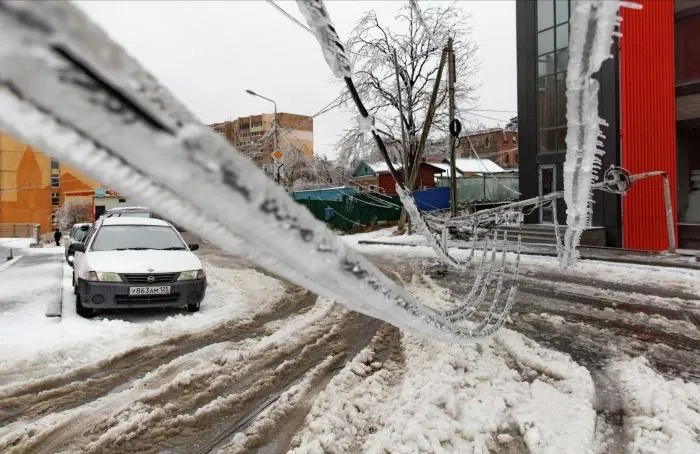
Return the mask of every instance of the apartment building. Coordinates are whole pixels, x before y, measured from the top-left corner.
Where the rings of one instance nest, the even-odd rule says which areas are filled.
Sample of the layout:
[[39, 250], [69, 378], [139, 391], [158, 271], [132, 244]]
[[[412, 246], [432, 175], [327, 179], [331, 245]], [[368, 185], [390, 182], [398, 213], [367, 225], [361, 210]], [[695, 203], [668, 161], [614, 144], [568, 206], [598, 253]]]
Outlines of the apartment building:
[[[241, 117], [234, 120], [211, 124], [210, 127], [227, 138], [227, 140], [252, 159], [261, 167], [270, 166], [274, 160], [273, 153], [278, 150], [286, 157], [298, 153], [304, 156], [313, 156], [313, 117], [288, 113], [278, 113], [276, 114], [264, 114]], [[277, 125], [277, 133], [275, 138], [274, 123], [276, 119]], [[278, 143], [275, 150], [275, 139]]]

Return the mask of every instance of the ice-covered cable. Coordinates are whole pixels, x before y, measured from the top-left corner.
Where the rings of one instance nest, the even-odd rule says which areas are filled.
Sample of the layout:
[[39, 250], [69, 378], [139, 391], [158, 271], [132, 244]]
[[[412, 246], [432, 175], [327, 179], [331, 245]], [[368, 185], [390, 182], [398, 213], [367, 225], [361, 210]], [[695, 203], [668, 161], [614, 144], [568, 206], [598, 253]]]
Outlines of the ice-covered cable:
[[569, 60], [567, 70], [567, 133], [566, 140], [567, 148], [564, 166], [564, 198], [567, 205], [567, 228], [564, 235], [562, 253], [560, 257], [561, 265], [565, 267], [573, 266], [578, 258], [577, 248], [584, 230], [589, 227], [592, 207], [592, 185], [597, 178], [597, 173], [601, 164], [600, 156], [605, 152], [601, 147], [602, 132], [599, 126], [607, 124], [598, 115], [598, 101], [599, 83], [591, 76], [598, 71], [605, 60], [612, 57], [611, 50], [616, 29], [620, 21], [618, 13], [621, 4], [620, 0], [577, 0], [572, 3], [572, 10], [569, 50]]

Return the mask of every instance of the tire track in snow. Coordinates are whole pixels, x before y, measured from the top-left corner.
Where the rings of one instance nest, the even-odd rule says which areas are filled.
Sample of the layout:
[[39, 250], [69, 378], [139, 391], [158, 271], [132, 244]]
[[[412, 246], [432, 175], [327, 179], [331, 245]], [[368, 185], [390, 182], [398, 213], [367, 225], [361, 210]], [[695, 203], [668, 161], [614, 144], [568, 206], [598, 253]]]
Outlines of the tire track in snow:
[[120, 392], [111, 394], [58, 415], [54, 414], [32, 424], [17, 424], [12, 433], [0, 439], [0, 452], [59, 452], [65, 449], [100, 453], [132, 451], [145, 452], [206, 452], [218, 443], [222, 436], [227, 437], [257, 408], [274, 394], [283, 392], [312, 369], [331, 357], [348, 357], [368, 342], [381, 322], [356, 313], [335, 310], [330, 314], [318, 307], [300, 317], [313, 318], [300, 330], [288, 323], [268, 338], [244, 340], [240, 352], [232, 342], [211, 346], [172, 361]]
[[0, 425], [6, 425], [18, 419], [36, 419], [45, 415], [70, 409], [100, 397], [116, 389], [123, 388], [160, 365], [214, 343], [226, 341], [235, 342], [263, 334], [268, 323], [284, 319], [307, 310], [315, 304], [317, 296], [302, 289], [295, 287], [288, 290], [280, 301], [270, 310], [256, 314], [249, 322], [228, 321], [209, 330], [172, 337], [160, 343], [141, 346], [134, 348], [95, 364], [85, 366], [63, 374], [33, 381], [0, 394]]

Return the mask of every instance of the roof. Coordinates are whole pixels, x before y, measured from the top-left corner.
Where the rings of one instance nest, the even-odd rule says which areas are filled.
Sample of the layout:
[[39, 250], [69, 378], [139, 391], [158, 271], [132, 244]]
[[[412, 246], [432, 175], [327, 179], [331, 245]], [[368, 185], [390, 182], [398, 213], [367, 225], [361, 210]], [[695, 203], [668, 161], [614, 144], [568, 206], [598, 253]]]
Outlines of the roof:
[[[450, 169], [450, 164], [448, 163], [428, 163], [431, 165], [440, 169], [444, 171], [445, 173], [444, 175], [440, 175], [443, 176], [449, 177], [451, 176]], [[459, 171], [460, 170], [458, 167], [457, 177], [461, 177], [462, 176]]]
[[[386, 162], [380, 162], [376, 163], [367, 163], [367, 165], [371, 168], [373, 172], [378, 173], [382, 173], [389, 172], [389, 168]], [[402, 168], [402, 164], [398, 163], [393, 163], [394, 167], [396, 170], [400, 170]]]
[[157, 226], [171, 226], [171, 224], [164, 220], [153, 218], [129, 217], [110, 217], [106, 218], [103, 218], [102, 223], [103, 226], [117, 225], [134, 225]]
[[[380, 162], [378, 163], [366, 163], [375, 173], [388, 173], [389, 169], [386, 162]], [[434, 163], [425, 162], [421, 162], [420, 165], [424, 165], [435, 168], [441, 172], [445, 170]], [[402, 164], [398, 163], [394, 163], [394, 166], [397, 171], [402, 169]]]
[[125, 206], [123, 207], [115, 207], [108, 210], [106, 211], [108, 212], [129, 211], [144, 211], [148, 212], [152, 211], [147, 207], [139, 206]]
[[[490, 159], [463, 158], [455, 159], [455, 164], [458, 170], [464, 173], [501, 173], [506, 171]], [[446, 159], [445, 162], [450, 163]]]

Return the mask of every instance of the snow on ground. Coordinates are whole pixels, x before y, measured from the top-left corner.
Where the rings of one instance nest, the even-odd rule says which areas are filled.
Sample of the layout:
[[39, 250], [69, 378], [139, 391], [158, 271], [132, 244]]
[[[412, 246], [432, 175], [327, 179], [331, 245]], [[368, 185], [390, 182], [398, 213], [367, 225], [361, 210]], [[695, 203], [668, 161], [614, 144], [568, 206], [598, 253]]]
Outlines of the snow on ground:
[[[350, 452], [393, 453], [493, 452], [500, 446], [513, 452], [552, 453], [585, 453], [593, 447], [596, 415], [593, 408], [594, 386], [589, 371], [575, 363], [567, 355], [542, 348], [520, 334], [505, 329], [491, 339], [468, 345], [459, 345], [426, 340], [406, 332], [401, 335], [400, 356], [382, 360], [377, 352], [387, 346], [376, 341], [355, 357], [349, 365], [334, 378], [314, 403], [303, 430], [296, 436], [294, 453]], [[413, 281], [411, 291], [425, 299], [430, 292]]]
[[34, 244], [36, 240], [29, 238], [0, 238], [0, 248], [11, 249], [26, 249], [30, 247], [30, 245]]
[[[201, 331], [230, 320], [244, 319], [268, 307], [282, 296], [284, 290], [279, 281], [250, 269], [225, 269], [205, 263], [209, 285], [200, 312], [192, 314], [180, 311], [140, 313], [136, 312], [110, 313], [86, 320], [75, 313], [75, 300], [71, 283], [72, 269], [66, 264], [44, 264], [21, 268], [21, 262], [5, 272], [14, 271], [12, 286], [4, 286], [0, 291], [1, 300], [14, 299], [22, 304], [0, 305], [0, 385], [9, 382], [15, 373], [23, 375], [58, 373], [77, 366], [97, 361], [138, 346], [158, 342], [173, 336]], [[60, 295], [62, 286], [62, 318], [46, 318], [44, 314], [47, 301]], [[59, 266], [62, 272], [62, 280], [51, 276], [51, 266]]]
[[[621, 263], [581, 259], [573, 271], [579, 276], [598, 280], [602, 282], [617, 283], [621, 282], [629, 284], [669, 286], [691, 293], [700, 294], [700, 270]], [[343, 236], [344, 242], [363, 253], [373, 255], [398, 255], [428, 258], [437, 258], [430, 247], [426, 245], [426, 240], [418, 235], [392, 237], [393, 227], [372, 232], [360, 234]], [[561, 272], [558, 258], [554, 257], [521, 254], [521, 271], [536, 270], [556, 273]], [[412, 247], [399, 247], [384, 245], [368, 245], [358, 244], [362, 240], [369, 240], [416, 245]], [[450, 254], [458, 260], [466, 260], [470, 252], [464, 249], [450, 248]], [[515, 259], [515, 253], [507, 253], [508, 260], [513, 263]], [[477, 252], [474, 258], [479, 258], [481, 253]]]
[[614, 363], [609, 366], [609, 373], [617, 383], [621, 397], [624, 414], [624, 429], [629, 440], [626, 451], [631, 454], [682, 453], [686, 454], [700, 453], [700, 385], [693, 383], [687, 383], [679, 379], [668, 381], [650, 368], [646, 359], [639, 357], [634, 359]]
[[507, 330], [497, 338], [466, 346], [429, 341], [404, 332], [401, 342], [404, 365], [395, 361], [377, 362], [372, 346], [364, 350], [332, 380], [316, 401], [306, 420], [306, 428], [297, 436], [295, 453], [347, 452], [394, 453], [490, 452], [498, 446], [511, 444], [516, 453], [526, 448], [533, 453], [585, 453], [592, 447], [596, 413], [592, 407], [593, 384], [588, 372], [565, 355], [543, 349], [516, 333]]

